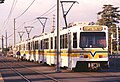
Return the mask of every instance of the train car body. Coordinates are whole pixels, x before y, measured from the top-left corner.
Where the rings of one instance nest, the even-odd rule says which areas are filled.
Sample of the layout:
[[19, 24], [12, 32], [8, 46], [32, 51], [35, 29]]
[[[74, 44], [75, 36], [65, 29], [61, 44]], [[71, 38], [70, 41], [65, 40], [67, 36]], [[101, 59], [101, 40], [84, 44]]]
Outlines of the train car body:
[[107, 68], [109, 67], [108, 54], [108, 30], [107, 26], [89, 25], [83, 26], [85, 25], [76, 25], [65, 29], [61, 29], [60, 32], [60, 44], [57, 44], [57, 33], [55, 30], [54, 33], [44, 34], [35, 38], [30, 39], [16, 44], [17, 50], [20, 50], [21, 52], [21, 57], [25, 56], [24, 57], [24, 59], [41, 63], [46, 63], [50, 65], [56, 65], [57, 59], [57, 55], [56, 51], [57, 45], [60, 45], [60, 66], [62, 67], [66, 67], [72, 69], [78, 70], [82, 70], [83, 71], [87, 69], [91, 70], [95, 70], [99, 68]]

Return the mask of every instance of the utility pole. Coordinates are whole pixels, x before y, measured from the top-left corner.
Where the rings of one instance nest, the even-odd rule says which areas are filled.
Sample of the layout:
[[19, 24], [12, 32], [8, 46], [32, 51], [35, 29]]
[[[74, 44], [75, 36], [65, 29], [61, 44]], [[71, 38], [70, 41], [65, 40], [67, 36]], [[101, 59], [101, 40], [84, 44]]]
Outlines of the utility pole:
[[57, 63], [56, 72], [60, 72], [60, 62], [59, 57], [60, 59], [60, 40], [59, 27], [59, 19], [60, 21], [59, 16], [59, 6], [60, 0], [57, 0], [57, 43], [55, 43], [57, 46]]
[[7, 49], [8, 51], [7, 46], [7, 29], [6, 31], [6, 38], [5, 36], [6, 40], [6, 57], [7, 55]]
[[27, 27], [23, 27], [25, 28], [28, 35], [28, 40], [30, 37], [30, 35], [29, 35], [33, 27], [34, 28], [33, 26], [32, 26], [25, 26]]
[[[42, 54], [43, 58], [42, 63], [44, 63], [44, 31], [46, 23], [48, 18], [44, 17], [37, 17], [37, 18], [43, 27], [42, 32]], [[44, 24], [42, 21], [40, 20], [44, 20]]]
[[4, 55], [4, 39], [3, 38], [4, 36], [2, 34], [2, 55]]
[[16, 31], [15, 27], [15, 24], [16, 22], [14, 17], [14, 47], [15, 49], [16, 39], [16, 34], [15, 29]]
[[22, 37], [25, 32], [24, 31], [20, 31], [18, 32], [20, 37], [20, 41], [22, 41]]

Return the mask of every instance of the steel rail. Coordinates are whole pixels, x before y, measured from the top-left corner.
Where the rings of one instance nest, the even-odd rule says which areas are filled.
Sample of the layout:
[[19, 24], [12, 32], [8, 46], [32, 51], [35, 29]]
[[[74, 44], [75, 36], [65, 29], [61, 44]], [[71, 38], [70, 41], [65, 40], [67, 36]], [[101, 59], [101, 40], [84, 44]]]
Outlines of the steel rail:
[[31, 82], [29, 79], [22, 74], [16, 70], [11, 66], [4, 61], [5, 62], [1, 61], [4, 65], [8, 66], [9, 68], [20, 76], [25, 80], [28, 82]]
[[16, 64], [23, 67], [29, 70], [42, 75], [56, 82], [60, 82], [60, 81], [52, 77], [45, 74], [44, 73], [33, 70], [32, 69], [27, 67], [27, 66], [19, 64]]
[[[16, 63], [15, 63], [18, 67], [18, 65], [21, 67], [23, 67], [29, 70], [39, 74], [43, 76], [48, 78], [49, 79], [53, 80], [55, 82], [60, 82], [60, 81], [52, 77], [45, 74], [44, 73], [33, 70], [32, 69], [27, 67], [27, 66]], [[17, 71], [17, 72], [21, 74], [19, 75], [22, 75], [23, 78], [24, 76], [27, 81], [27, 78], [19, 72]], [[12, 68], [9, 64], [8, 66], [11, 68]], [[32, 82], [29, 80], [28, 78], [28, 82]], [[14, 62], [15, 61], [11, 61], [13, 64]], [[19, 63], [20, 63], [20, 62], [19, 61]], [[6, 62], [6, 64], [7, 64], [7, 63]], [[13, 68], [13, 70], [14, 70], [14, 69]], [[16, 70], [15, 69], [15, 71], [16, 71]]]

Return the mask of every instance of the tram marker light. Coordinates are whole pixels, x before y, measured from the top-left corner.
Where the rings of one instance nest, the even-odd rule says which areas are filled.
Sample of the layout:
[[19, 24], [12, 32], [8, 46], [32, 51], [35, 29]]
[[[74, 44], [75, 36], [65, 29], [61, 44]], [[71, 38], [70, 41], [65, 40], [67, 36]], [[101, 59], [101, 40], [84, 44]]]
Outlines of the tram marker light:
[[88, 55], [84, 55], [84, 58], [88, 58]]
[[106, 28], [103, 29], [106, 30]]
[[99, 58], [103, 58], [103, 56], [101, 55], [99, 55]]

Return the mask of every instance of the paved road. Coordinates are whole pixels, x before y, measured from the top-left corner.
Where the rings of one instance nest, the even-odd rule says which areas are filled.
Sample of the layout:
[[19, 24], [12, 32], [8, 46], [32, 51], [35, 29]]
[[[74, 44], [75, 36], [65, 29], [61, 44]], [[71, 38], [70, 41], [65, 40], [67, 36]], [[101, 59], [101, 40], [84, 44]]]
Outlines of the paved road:
[[[61, 69], [61, 72], [60, 73], [56, 73], [56, 68], [54, 67], [47, 66], [33, 62], [19, 61], [18, 63], [26, 66], [30, 68], [31, 69], [41, 72], [58, 80], [61, 82], [120, 82], [120, 59], [118, 58], [111, 58], [109, 59], [110, 63], [110, 69], [108, 70], [102, 70], [98, 72], [75, 72], [68, 70]], [[16, 81], [19, 81], [20, 82], [19, 79], [17, 79], [15, 80], [15, 77], [17, 76], [13, 75], [12, 77], [12, 72], [9, 72], [9, 74], [1, 67], [0, 66], [0, 71], [2, 76], [4, 80], [4, 82], [13, 82], [14, 80]], [[43, 82], [46, 80], [39, 77], [36, 76], [38, 75], [31, 74], [29, 75], [27, 75], [27, 76], [32, 78], [32, 82]], [[14, 60], [15, 61], [17, 62], [15, 58], [7, 57], [6, 57], [9, 62]], [[0, 57], [0, 60], [5, 60], [4, 58]], [[0, 64], [1, 66], [1, 61]]]

